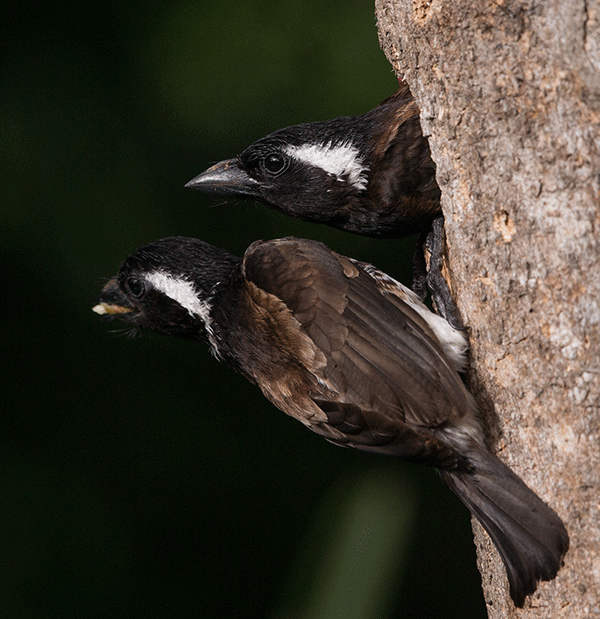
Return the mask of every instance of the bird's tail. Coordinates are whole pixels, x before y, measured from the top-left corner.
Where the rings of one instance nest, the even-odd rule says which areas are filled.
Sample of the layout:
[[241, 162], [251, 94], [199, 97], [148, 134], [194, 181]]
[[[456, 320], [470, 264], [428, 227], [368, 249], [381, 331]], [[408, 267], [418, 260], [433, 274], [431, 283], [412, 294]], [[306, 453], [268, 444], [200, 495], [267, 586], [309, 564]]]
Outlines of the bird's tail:
[[470, 470], [452, 470], [440, 471], [442, 478], [479, 520], [496, 546], [504, 562], [509, 580], [511, 596], [516, 606], [521, 607], [526, 596], [534, 592], [539, 580], [551, 580], [556, 576], [569, 545], [569, 538], [563, 523], [556, 513], [549, 507], [513, 472], [483, 447], [474, 443], [467, 456], [471, 466]]

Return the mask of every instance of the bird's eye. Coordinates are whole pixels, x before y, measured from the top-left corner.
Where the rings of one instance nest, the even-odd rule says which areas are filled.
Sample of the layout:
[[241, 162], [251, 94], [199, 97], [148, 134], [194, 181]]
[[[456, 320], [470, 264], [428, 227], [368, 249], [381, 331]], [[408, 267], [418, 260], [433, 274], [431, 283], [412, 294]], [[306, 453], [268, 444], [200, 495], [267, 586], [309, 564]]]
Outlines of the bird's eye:
[[145, 287], [143, 282], [139, 279], [135, 277], [129, 277], [126, 282], [126, 285], [128, 289], [130, 294], [135, 298], [139, 299], [144, 295], [145, 291]]
[[267, 156], [264, 160], [264, 166], [266, 170], [272, 174], [277, 174], [283, 171], [285, 167], [285, 161], [284, 157], [278, 154], [272, 154]]

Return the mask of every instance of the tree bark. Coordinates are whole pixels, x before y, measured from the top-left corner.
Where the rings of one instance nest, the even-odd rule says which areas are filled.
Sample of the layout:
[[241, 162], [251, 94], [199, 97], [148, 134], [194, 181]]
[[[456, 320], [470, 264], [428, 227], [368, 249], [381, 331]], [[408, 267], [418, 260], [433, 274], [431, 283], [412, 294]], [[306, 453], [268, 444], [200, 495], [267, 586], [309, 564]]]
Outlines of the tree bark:
[[561, 516], [569, 531], [571, 544], [558, 578], [542, 584], [520, 611], [512, 605], [502, 562], [483, 530], [475, 523], [475, 537], [489, 617], [558, 617], [565, 618], [600, 617], [600, 59], [600, 3], [596, 0], [391, 0], [375, 0], [381, 45], [399, 77], [407, 81], [422, 111], [421, 121], [436, 163], [447, 233], [449, 280], [470, 336], [472, 360], [470, 383], [488, 427], [491, 447]]

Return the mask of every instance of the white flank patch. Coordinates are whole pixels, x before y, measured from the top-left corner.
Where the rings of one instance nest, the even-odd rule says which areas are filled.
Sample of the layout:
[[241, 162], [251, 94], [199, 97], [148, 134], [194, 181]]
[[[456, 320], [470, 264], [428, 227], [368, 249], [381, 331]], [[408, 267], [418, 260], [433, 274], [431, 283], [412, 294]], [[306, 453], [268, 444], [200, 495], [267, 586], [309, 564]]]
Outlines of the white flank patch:
[[214, 355], [220, 356], [215, 335], [211, 325], [212, 319], [210, 313], [211, 306], [210, 303], [211, 299], [203, 300], [199, 299], [196, 293], [193, 283], [187, 280], [174, 277], [163, 271], [156, 271], [146, 275], [146, 281], [157, 290], [161, 292], [176, 302], [189, 312], [189, 314], [202, 320], [205, 326]]
[[429, 310], [421, 301], [415, 293], [390, 276], [370, 264], [360, 263], [365, 271], [381, 284], [383, 291], [396, 296], [406, 303], [419, 313], [433, 331], [453, 367], [457, 371], [462, 371], [466, 363], [466, 354], [468, 343], [466, 336], [462, 331], [454, 329], [445, 319]]
[[289, 156], [319, 168], [341, 180], [346, 176], [349, 183], [359, 190], [365, 190], [368, 182], [366, 176], [368, 169], [363, 163], [357, 148], [348, 142], [334, 146], [330, 143], [324, 144], [304, 144], [299, 146], [289, 145], [285, 147], [285, 151]]
[[460, 418], [455, 420], [449, 425], [445, 427], [441, 434], [448, 439], [448, 438], [461, 449], [469, 448], [469, 438], [473, 439], [481, 445], [485, 446], [484, 434], [480, 422], [477, 417], [476, 412], [477, 408], [474, 400], [470, 397], [471, 405], [468, 414]]

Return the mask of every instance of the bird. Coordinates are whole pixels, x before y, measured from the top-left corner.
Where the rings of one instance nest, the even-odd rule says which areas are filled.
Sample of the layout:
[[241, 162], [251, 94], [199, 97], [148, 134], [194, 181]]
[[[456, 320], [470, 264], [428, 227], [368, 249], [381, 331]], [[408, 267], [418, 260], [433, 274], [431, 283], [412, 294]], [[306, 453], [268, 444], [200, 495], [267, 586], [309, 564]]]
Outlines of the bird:
[[237, 157], [219, 162], [189, 181], [186, 186], [206, 193], [233, 198], [252, 198], [294, 218], [327, 224], [337, 228], [362, 235], [383, 238], [396, 238], [413, 235], [429, 227], [432, 221], [441, 214], [440, 195], [428, 142], [420, 126], [419, 109], [406, 84], [402, 82], [398, 90], [376, 107], [363, 115], [295, 125], [280, 129], [254, 142]]
[[[399, 238], [420, 234], [413, 258], [413, 288], [424, 300], [429, 289], [438, 312], [457, 328], [462, 328], [463, 324], [441, 270], [445, 238], [439, 188], [428, 142], [421, 129], [418, 107], [406, 83], [402, 81], [398, 90], [373, 109], [363, 115], [295, 125], [278, 130], [254, 142], [237, 157], [219, 162], [189, 181], [186, 187], [226, 198], [250, 198], [295, 218], [328, 225], [359, 235], [381, 238]], [[429, 272], [423, 256], [423, 245], [431, 255]]]
[[466, 362], [467, 343], [465, 334], [428, 309], [412, 291], [372, 265], [336, 253], [320, 242], [291, 237], [251, 243], [242, 258], [197, 239], [171, 236], [146, 245], [124, 260], [115, 276], [104, 285], [94, 312], [127, 321], [133, 333], [144, 330], [206, 343], [214, 355], [259, 387], [270, 403], [334, 444], [391, 456], [437, 468], [442, 479], [481, 523], [500, 553], [507, 572], [511, 596], [516, 606], [522, 606], [526, 597], [536, 590], [539, 581], [555, 578], [570, 542], [560, 517], [487, 448], [476, 404], [460, 376]]

